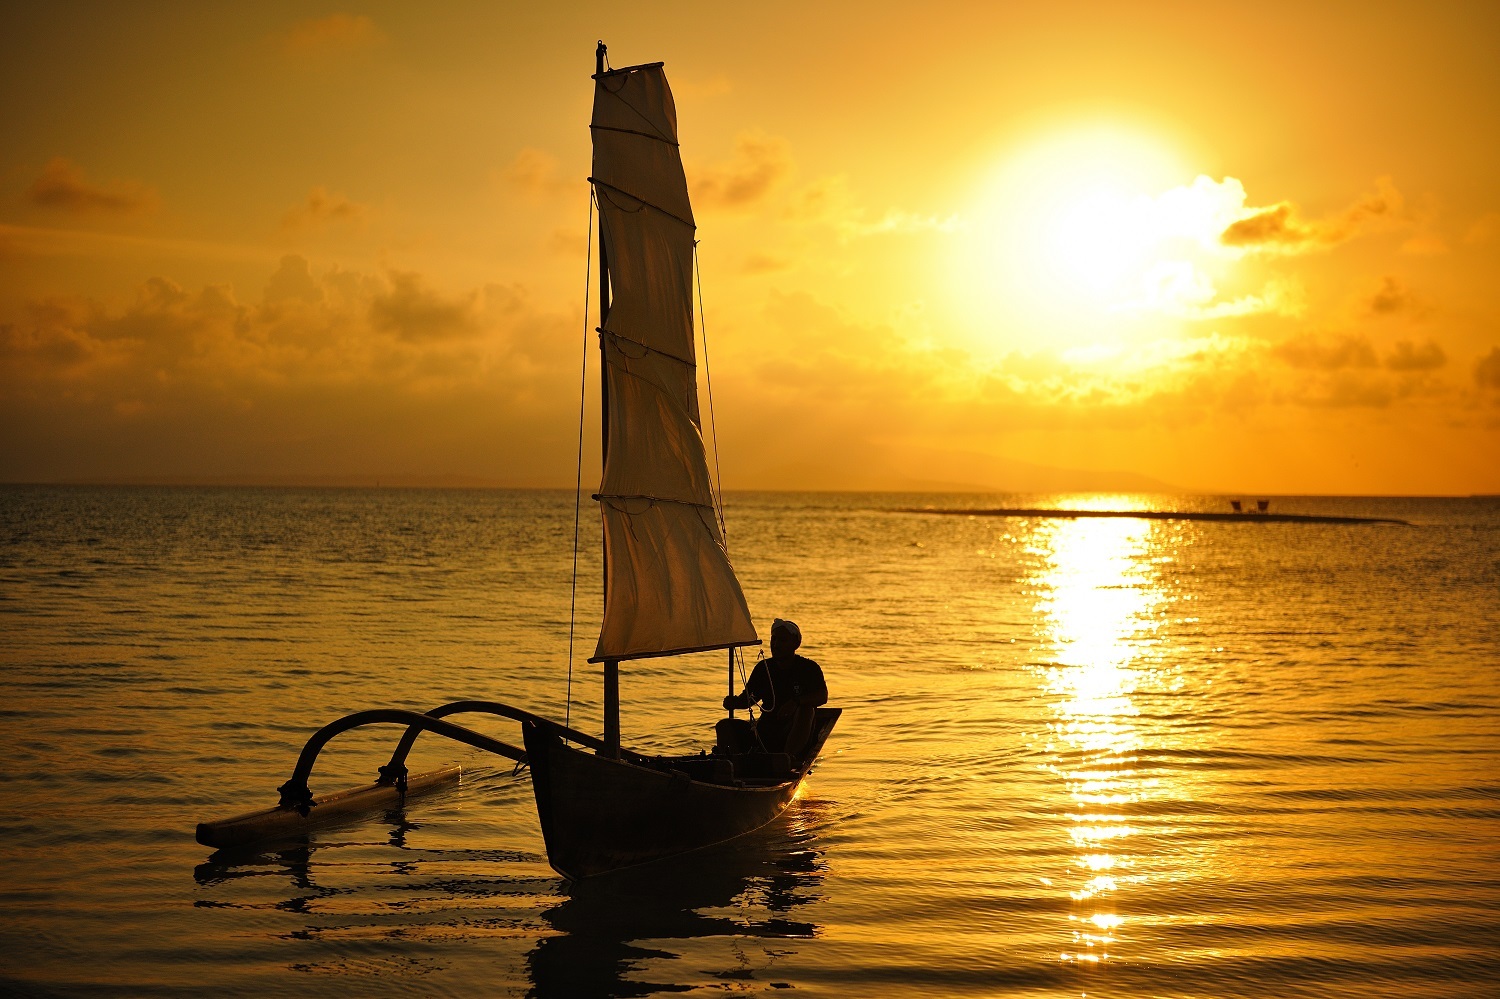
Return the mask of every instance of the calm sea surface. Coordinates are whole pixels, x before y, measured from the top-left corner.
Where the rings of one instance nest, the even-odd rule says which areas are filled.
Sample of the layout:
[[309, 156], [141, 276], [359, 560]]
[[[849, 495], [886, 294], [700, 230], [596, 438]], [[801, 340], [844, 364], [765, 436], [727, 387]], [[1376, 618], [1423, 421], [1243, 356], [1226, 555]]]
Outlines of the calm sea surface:
[[[589, 665], [599, 608], [597, 528], [587, 503], [571, 708], [567, 702], [573, 499], [568, 493], [492, 491], [0, 488], [0, 716], [7, 760], [0, 774], [0, 991], [10, 994], [604, 996], [782, 994], [817, 996], [1471, 996], [1500, 994], [1500, 501], [1276, 498], [1272, 510], [1401, 517], [1415, 526], [934, 517], [893, 512], [918, 504], [1228, 509], [1213, 498], [731, 494], [729, 545], [763, 636], [773, 615], [797, 619], [844, 715], [803, 795], [780, 822], [731, 845], [613, 878], [567, 884], [547, 867], [526, 773], [430, 735], [417, 744], [412, 769], [459, 760], [468, 770], [459, 789], [273, 852], [222, 857], [192, 842], [195, 822], [273, 803], [304, 739], [336, 715], [379, 705], [423, 710], [458, 697], [497, 698], [598, 731], [601, 684]], [[707, 748], [726, 682], [716, 654], [622, 666], [623, 737], [638, 750]], [[343, 736], [322, 757], [311, 783], [316, 793], [369, 781], [399, 732], [385, 727]], [[518, 742], [516, 726], [491, 718], [474, 726]]]

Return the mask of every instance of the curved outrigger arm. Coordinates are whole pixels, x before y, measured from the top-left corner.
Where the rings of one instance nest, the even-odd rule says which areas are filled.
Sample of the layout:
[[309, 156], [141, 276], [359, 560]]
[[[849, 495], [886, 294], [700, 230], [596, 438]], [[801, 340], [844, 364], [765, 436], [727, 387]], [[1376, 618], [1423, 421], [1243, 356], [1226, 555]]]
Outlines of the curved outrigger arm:
[[[607, 747], [603, 740], [549, 720], [533, 713], [501, 702], [485, 700], [459, 700], [442, 705], [426, 712], [425, 718], [440, 719], [454, 714], [467, 713], [484, 713], [512, 719], [524, 723], [528, 722], [547, 729], [588, 748], [603, 752]], [[425, 726], [413, 724], [403, 735], [387, 764], [379, 768], [379, 783], [401, 787], [407, 775], [406, 758]], [[525, 752], [521, 751], [519, 757], [511, 756], [519, 763], [526, 763]], [[627, 757], [636, 757], [637, 763], [643, 759], [632, 753], [626, 753]]]
[[291, 778], [278, 788], [281, 808], [294, 808], [305, 816], [314, 802], [307, 781], [317, 757], [326, 744], [337, 735], [355, 728], [372, 724], [401, 724], [407, 726], [408, 732], [426, 730], [483, 750], [524, 762], [527, 756], [522, 749], [459, 725], [413, 711], [402, 709], [370, 709], [348, 715], [326, 725], [312, 736], [302, 750]]

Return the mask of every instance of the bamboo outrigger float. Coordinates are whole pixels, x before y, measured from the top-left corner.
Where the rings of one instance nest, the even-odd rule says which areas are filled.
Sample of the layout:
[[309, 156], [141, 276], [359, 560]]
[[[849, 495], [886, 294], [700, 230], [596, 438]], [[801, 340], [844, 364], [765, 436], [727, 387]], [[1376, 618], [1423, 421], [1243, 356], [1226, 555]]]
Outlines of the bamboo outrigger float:
[[[303, 835], [317, 826], [350, 820], [447, 786], [460, 776], [457, 766], [414, 775], [404, 765], [415, 740], [425, 731], [529, 766], [549, 863], [565, 877], [583, 878], [666, 858], [734, 838], [774, 820], [792, 800], [840, 716], [840, 708], [817, 707], [805, 745], [774, 753], [740, 744], [733, 719], [711, 754], [649, 757], [620, 747], [618, 675], [622, 661], [728, 649], [730, 694], [734, 693], [736, 650], [761, 644], [723, 541], [720, 504], [710, 479], [698, 405], [692, 293], [696, 231], [678, 147], [675, 106], [660, 63], [609, 70], [602, 41], [596, 50], [593, 190], [599, 213], [601, 391], [604, 466], [598, 499], [603, 523], [605, 606], [594, 662], [603, 665], [604, 735], [595, 737], [499, 701], [459, 700], [422, 713], [391, 708], [356, 712], [322, 727], [306, 744], [276, 807], [197, 826], [198, 843], [224, 849]], [[351, 729], [377, 724], [407, 727], [374, 784], [326, 796], [313, 796], [308, 783], [318, 755], [331, 739]], [[521, 724], [524, 749], [444, 719], [464, 713], [505, 717]]]

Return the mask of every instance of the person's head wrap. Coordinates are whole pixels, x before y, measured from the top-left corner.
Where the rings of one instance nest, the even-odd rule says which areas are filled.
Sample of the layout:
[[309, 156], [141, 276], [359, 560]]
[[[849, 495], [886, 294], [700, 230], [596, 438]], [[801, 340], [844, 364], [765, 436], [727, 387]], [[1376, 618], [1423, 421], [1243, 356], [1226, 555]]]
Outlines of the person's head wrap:
[[776, 617], [771, 624], [771, 634], [773, 639], [777, 636], [778, 632], [783, 633], [793, 641], [792, 649], [800, 647], [802, 640], [802, 635], [797, 623]]

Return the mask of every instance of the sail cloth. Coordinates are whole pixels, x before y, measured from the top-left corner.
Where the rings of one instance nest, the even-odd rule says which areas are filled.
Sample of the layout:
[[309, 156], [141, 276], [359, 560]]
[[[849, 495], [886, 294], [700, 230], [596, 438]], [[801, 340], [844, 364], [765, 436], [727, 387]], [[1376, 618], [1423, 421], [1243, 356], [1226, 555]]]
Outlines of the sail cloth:
[[593, 120], [593, 181], [600, 212], [602, 245], [610, 299], [600, 327], [601, 351], [604, 360], [605, 460], [599, 496], [605, 544], [605, 610], [594, 661], [629, 659], [751, 644], [759, 641], [716, 520], [698, 407], [692, 312], [693, 218], [677, 142], [675, 106], [660, 64], [610, 71], [597, 75]]

